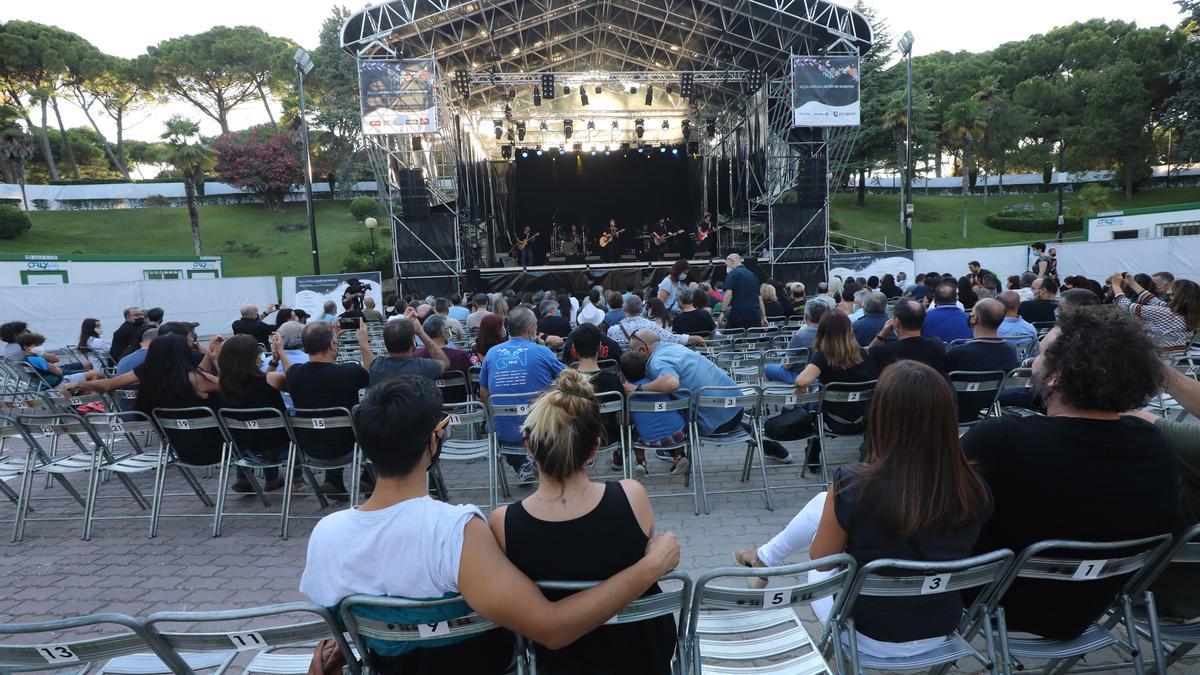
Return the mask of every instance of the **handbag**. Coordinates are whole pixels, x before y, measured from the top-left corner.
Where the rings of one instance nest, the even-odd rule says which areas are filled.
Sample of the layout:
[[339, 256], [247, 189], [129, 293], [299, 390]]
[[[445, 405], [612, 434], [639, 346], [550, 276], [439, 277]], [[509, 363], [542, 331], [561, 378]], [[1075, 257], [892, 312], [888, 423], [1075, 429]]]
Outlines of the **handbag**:
[[326, 638], [320, 641], [314, 649], [313, 656], [308, 669], [308, 675], [341, 675], [347, 663], [345, 656], [335, 640]]

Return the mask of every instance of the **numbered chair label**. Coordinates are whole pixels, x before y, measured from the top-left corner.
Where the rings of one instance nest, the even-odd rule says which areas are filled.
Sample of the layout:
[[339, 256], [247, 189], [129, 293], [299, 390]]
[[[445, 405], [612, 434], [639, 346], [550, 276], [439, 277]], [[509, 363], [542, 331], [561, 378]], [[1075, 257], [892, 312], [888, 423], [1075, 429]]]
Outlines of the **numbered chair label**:
[[75, 406], [82, 405], [83, 401], [81, 397], [70, 397], [69, 404]]
[[847, 396], [847, 402], [856, 402], [860, 400], [861, 394], [860, 392], [849, 392]]
[[724, 398], [724, 407], [736, 407], [738, 404], [736, 398]]
[[110, 429], [112, 433], [124, 433], [124, 428], [123, 424], [119, 423], [110, 423]]
[[462, 418], [458, 415], [450, 415], [450, 425], [457, 425], [462, 423]]
[[248, 429], [255, 429], [255, 430], [259, 429], [259, 422], [252, 420], [248, 420], [244, 422]]
[[793, 405], [797, 402], [797, 398], [795, 394], [790, 394], [785, 397], [784, 404], [787, 405]]
[[324, 418], [310, 418], [311, 428], [316, 429], [326, 429], [326, 422]]
[[441, 379], [439, 379], [434, 381], [436, 387], [441, 388], [446, 386], [446, 381]]
[[659, 412], [666, 411], [668, 405], [664, 402], [654, 402], [654, 411]]
[[769, 589], [764, 593], [763, 600], [763, 608], [768, 609], [788, 606], [790, 603], [790, 589]]
[[979, 391], [980, 383], [976, 382], [969, 382], [966, 386], [966, 392], [975, 392]]
[[38, 652], [49, 664], [75, 663], [79, 662], [79, 658], [70, 647], [63, 645], [47, 645], [36, 648]]
[[419, 635], [423, 638], [429, 638], [448, 637], [450, 634], [450, 628], [447, 621], [441, 621], [434, 623], [421, 623], [417, 625]]
[[177, 419], [176, 422], [179, 429], [190, 429], [190, 421], [186, 419]]
[[258, 632], [248, 632], [246, 633], [233, 633], [229, 634], [229, 638], [233, 644], [236, 651], [247, 651], [265, 648], [268, 645]]
[[945, 574], [935, 575], [927, 577], [921, 588], [921, 594], [936, 594], [946, 592], [951, 576], [950, 572]]
[[45, 434], [50, 434], [54, 433], [54, 426], [40, 425], [40, 431]]
[[516, 414], [523, 415], [527, 414], [528, 410], [528, 405], [518, 405], [516, 408]]
[[1105, 558], [1104, 560], [1084, 560], [1080, 562], [1079, 566], [1073, 575], [1073, 579], [1094, 579], [1099, 578], [1101, 573], [1107, 562]]

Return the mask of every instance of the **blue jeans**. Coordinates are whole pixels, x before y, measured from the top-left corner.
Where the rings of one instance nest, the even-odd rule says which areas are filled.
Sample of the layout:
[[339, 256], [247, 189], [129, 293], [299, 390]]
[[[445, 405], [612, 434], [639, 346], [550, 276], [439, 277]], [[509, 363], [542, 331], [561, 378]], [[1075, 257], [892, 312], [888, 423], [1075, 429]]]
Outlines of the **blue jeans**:
[[768, 381], [793, 384], [798, 373], [794, 373], [781, 365], [773, 364], [764, 365], [764, 375]]
[[519, 252], [519, 262], [520, 266], [532, 266], [534, 261], [533, 251], [531, 247], [528, 246]]
[[[246, 453], [258, 461], [285, 461], [288, 451], [288, 446], [277, 447], [264, 452], [250, 451]], [[264, 479], [269, 482], [279, 478], [279, 467], [263, 467]], [[238, 480], [246, 480], [246, 471], [241, 467], [235, 466], [237, 474]], [[301, 469], [298, 464], [294, 469], [293, 479], [299, 479], [301, 475]]]

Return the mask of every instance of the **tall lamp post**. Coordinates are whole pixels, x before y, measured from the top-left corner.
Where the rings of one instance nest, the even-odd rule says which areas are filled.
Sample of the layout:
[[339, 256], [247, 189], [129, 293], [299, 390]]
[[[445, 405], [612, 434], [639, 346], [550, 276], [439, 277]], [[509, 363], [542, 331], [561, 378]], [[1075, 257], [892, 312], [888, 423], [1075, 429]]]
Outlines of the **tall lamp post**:
[[375, 232], [378, 226], [378, 222], [376, 218], [372, 217], [367, 217], [364, 221], [364, 225], [370, 233], [371, 238], [372, 271], [377, 269], [376, 257]]
[[912, 149], [912, 109], [913, 97], [912, 74], [912, 49], [914, 41], [914, 37], [911, 31], [906, 31], [896, 45], [907, 60], [906, 127], [905, 156], [903, 199], [901, 218], [905, 231], [905, 249], [912, 250], [913, 201], [912, 196], [912, 180], [914, 168], [914, 159]]
[[308, 53], [302, 48], [297, 48], [294, 56], [299, 82], [298, 88], [303, 148], [304, 146], [305, 172], [306, 211], [309, 223], [313, 261], [313, 275], [320, 275], [320, 268], [312, 193], [312, 178], [311, 155], [309, 145], [308, 127], [305, 113], [304, 76], [313, 70], [314, 65]]

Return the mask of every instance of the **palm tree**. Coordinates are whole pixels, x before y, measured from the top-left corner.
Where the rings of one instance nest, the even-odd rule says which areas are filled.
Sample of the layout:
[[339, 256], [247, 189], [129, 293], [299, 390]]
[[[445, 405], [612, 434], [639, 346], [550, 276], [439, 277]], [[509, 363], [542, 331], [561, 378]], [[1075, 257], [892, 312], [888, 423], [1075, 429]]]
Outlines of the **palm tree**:
[[[177, 115], [166, 121], [166, 130], [160, 137], [167, 141], [164, 162], [172, 165], [183, 180], [192, 232], [195, 255], [202, 256], [202, 247], [198, 209], [196, 202], [196, 183], [202, 179], [203, 172], [213, 166], [213, 153], [210, 147], [199, 139], [199, 123]], [[190, 142], [194, 137], [196, 142]]]
[[983, 102], [973, 99], [954, 104], [948, 109], [943, 126], [943, 132], [950, 144], [961, 152], [962, 193], [963, 199], [962, 224], [962, 235], [965, 240], [968, 235], [968, 200], [970, 189], [970, 174], [972, 146], [983, 138], [987, 128], [987, 111]]
[[20, 184], [21, 194], [21, 208], [28, 212], [29, 207], [25, 186], [25, 163], [33, 156], [33, 147], [29, 136], [16, 122], [16, 112], [13, 107], [0, 105], [0, 165], [6, 178], [10, 180], [15, 179]]

